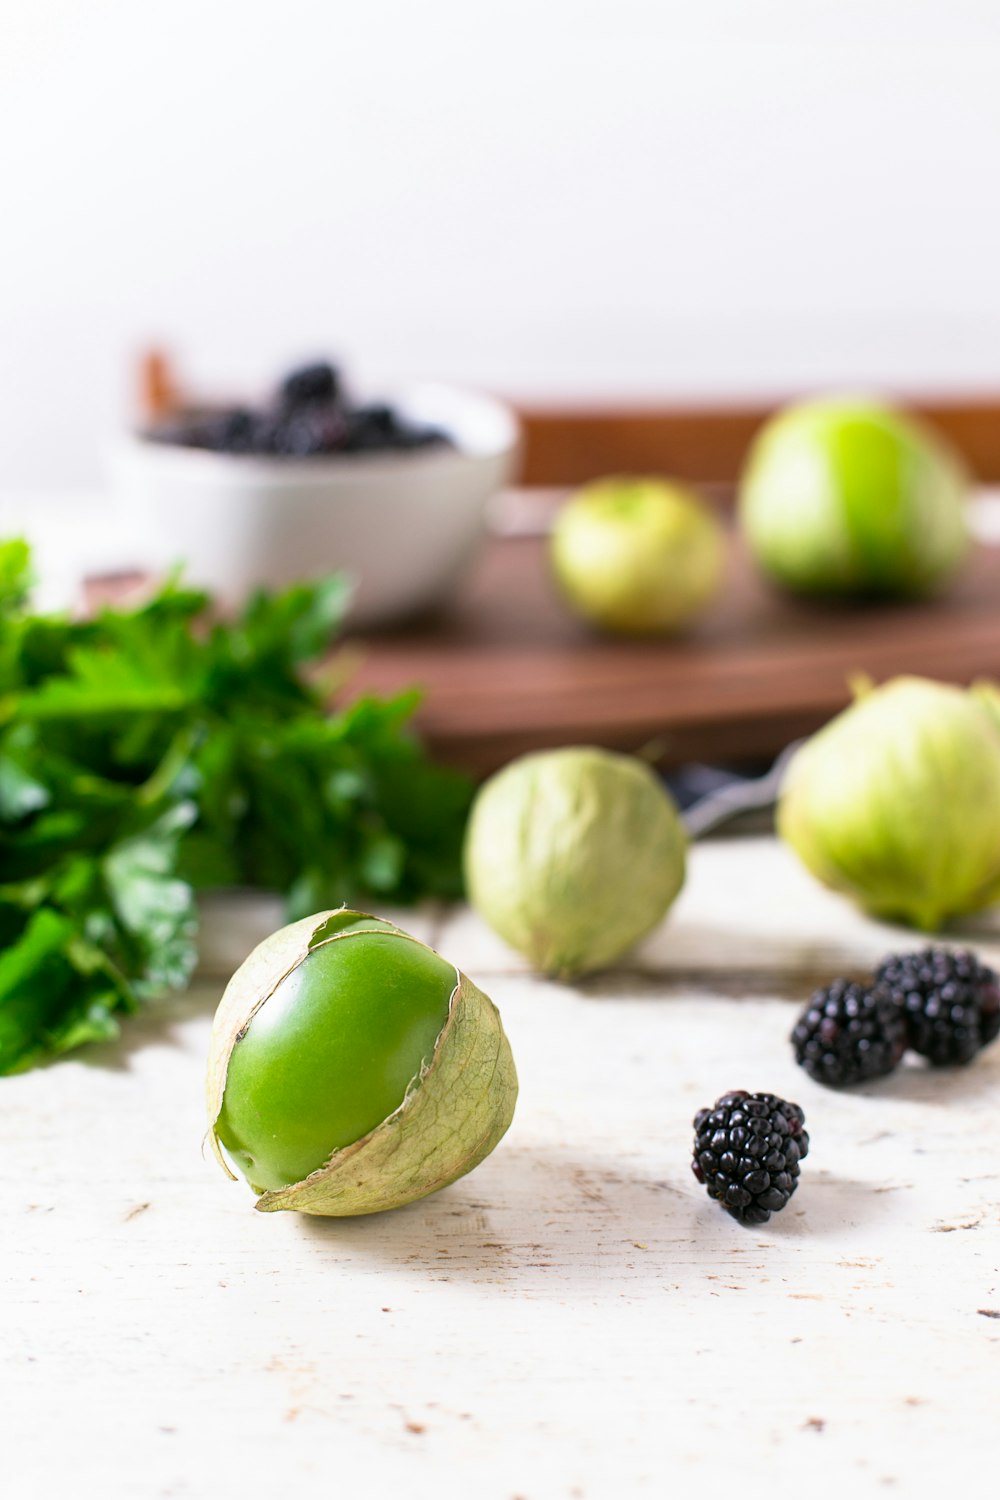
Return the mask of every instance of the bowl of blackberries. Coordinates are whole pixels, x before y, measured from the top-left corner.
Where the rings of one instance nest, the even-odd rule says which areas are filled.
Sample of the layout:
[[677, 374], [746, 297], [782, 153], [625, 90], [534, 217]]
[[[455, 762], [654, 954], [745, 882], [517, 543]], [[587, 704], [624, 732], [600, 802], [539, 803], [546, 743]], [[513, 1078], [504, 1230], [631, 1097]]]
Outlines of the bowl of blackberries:
[[444, 385], [420, 384], [378, 402], [354, 398], [335, 366], [320, 361], [292, 370], [269, 396], [256, 405], [192, 406], [173, 411], [119, 442], [111, 456], [116, 493], [145, 552], [136, 562], [154, 573], [182, 565], [186, 582], [208, 588], [223, 601], [236, 602], [258, 586], [278, 587], [340, 569], [353, 579], [351, 623], [365, 626], [403, 618], [444, 602], [483, 533], [487, 502], [513, 475], [518, 445], [517, 421], [507, 407], [493, 398]]

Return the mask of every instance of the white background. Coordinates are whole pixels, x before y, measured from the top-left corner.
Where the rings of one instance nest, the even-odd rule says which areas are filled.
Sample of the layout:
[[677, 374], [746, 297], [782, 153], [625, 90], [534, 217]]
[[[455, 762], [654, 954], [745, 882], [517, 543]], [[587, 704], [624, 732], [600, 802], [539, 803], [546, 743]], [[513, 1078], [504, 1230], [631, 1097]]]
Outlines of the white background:
[[165, 5], [122, 0], [0, 0], [0, 491], [94, 483], [100, 475], [100, 441], [128, 416], [129, 360], [150, 339], [172, 346], [201, 387], [256, 388], [295, 357], [332, 349], [369, 382], [423, 374], [463, 379], [519, 396], [626, 399], [773, 396], [843, 383], [944, 391], [1000, 387], [1000, 9], [994, 0], [462, 0], [175, 0]]

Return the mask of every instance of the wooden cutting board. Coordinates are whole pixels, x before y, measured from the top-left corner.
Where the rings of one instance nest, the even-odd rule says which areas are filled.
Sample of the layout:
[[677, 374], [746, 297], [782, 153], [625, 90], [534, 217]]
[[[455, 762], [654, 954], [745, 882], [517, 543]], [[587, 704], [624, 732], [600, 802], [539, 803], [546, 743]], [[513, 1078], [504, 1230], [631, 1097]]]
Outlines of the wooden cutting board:
[[646, 748], [663, 767], [694, 760], [722, 763], [773, 756], [792, 740], [819, 727], [850, 700], [849, 677], [863, 672], [879, 681], [900, 673], [917, 673], [963, 683], [981, 675], [1000, 675], [1000, 547], [978, 547], [948, 594], [930, 603], [834, 606], [785, 598], [759, 578], [733, 529], [726, 586], [717, 604], [682, 639], [643, 641], [601, 638], [573, 617], [557, 596], [548, 577], [545, 541], [541, 537], [492, 538], [448, 605], [433, 617], [397, 630], [354, 639], [360, 660], [351, 691], [391, 692], [415, 683], [427, 694], [416, 723], [436, 757], [483, 775], [524, 751], [571, 743], [592, 743], [633, 751]]

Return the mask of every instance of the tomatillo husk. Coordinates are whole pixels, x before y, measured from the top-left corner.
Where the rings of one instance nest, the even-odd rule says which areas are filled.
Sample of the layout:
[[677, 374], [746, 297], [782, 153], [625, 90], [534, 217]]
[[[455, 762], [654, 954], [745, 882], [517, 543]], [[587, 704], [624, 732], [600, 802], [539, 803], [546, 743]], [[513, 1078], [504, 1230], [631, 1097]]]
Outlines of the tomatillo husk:
[[987, 907], [1000, 899], [1000, 733], [980, 694], [923, 678], [899, 677], [878, 688], [863, 688], [857, 701], [816, 734], [794, 755], [780, 792], [778, 832], [815, 876], [828, 886], [850, 895], [872, 914], [933, 932], [948, 919]]
[[681, 889], [685, 875], [686, 839], [679, 815], [665, 787], [648, 765], [636, 758], [589, 746], [531, 753], [512, 762], [483, 785], [474, 802], [466, 832], [464, 867], [468, 898], [485, 921], [539, 971], [566, 980], [609, 965], [658, 924]]
[[[324, 1217], [383, 1212], [429, 1195], [469, 1172], [489, 1155], [511, 1124], [517, 1095], [516, 1067], [497, 1011], [487, 996], [425, 945], [392, 924], [346, 909], [319, 913], [282, 928], [255, 948], [228, 984], [216, 1014], [210, 1045], [207, 1081], [209, 1140], [220, 1165], [234, 1178], [221, 1150], [225, 1145], [258, 1195], [256, 1207], [265, 1213], [289, 1208]], [[377, 1118], [389, 1092], [389, 1111], [354, 1139], [342, 1139], [365, 1106], [366, 1079]], [[337, 1094], [338, 1048], [350, 1052], [343, 1088], [352, 1097], [343, 1108]], [[251, 1043], [254, 1049], [246, 1066], [238, 1049]], [[438, 997], [433, 993], [437, 977], [447, 980]], [[385, 1081], [396, 1076], [397, 1099]], [[407, 1015], [410, 988], [418, 998]], [[368, 979], [358, 994], [358, 976]], [[440, 1031], [434, 1036], [440, 1002]]]

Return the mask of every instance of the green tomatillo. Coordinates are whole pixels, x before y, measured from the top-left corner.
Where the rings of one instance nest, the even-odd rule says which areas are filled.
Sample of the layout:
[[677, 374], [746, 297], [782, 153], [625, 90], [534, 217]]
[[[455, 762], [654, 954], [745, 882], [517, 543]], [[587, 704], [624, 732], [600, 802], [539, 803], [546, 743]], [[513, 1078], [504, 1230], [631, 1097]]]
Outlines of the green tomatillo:
[[838, 397], [807, 402], [786, 408], [767, 423], [754, 440], [740, 483], [739, 514], [750, 549], [762, 570], [776, 582], [793, 592], [824, 595], [920, 595], [934, 591], [954, 573], [969, 548], [964, 503], [969, 482], [962, 461], [941, 436], [910, 416], [872, 400]]
[[1000, 901], [1000, 730], [994, 718], [995, 691], [985, 687], [968, 692], [954, 686], [915, 677], [899, 677], [878, 688], [862, 689], [858, 700], [809, 740], [793, 757], [780, 793], [777, 825], [782, 838], [823, 883], [854, 898], [871, 913], [931, 931], [949, 919]]
[[257, 1193], [259, 1210], [297, 1209], [314, 1214], [340, 1216], [383, 1211], [423, 1197], [470, 1171], [490, 1153], [510, 1125], [517, 1093], [516, 1071], [496, 1007], [468, 979], [422, 943], [386, 921], [346, 910], [317, 914], [282, 929], [256, 948], [230, 981], [217, 1013], [211, 1041], [207, 1087], [211, 1142], [222, 1165], [221, 1145]]
[[551, 542], [551, 561], [557, 583], [568, 601], [580, 614], [606, 630], [633, 634], [671, 633], [684, 625], [708, 603], [720, 586], [725, 553], [723, 528], [696, 493], [678, 483], [656, 478], [608, 478], [585, 486], [564, 504], [556, 517]]
[[468, 898], [488, 924], [538, 970], [565, 979], [609, 965], [658, 924], [681, 889], [685, 873], [686, 838], [677, 811], [666, 789], [649, 766], [635, 758], [590, 747], [574, 747], [526, 755], [514, 761], [483, 785], [474, 803], [466, 834], [464, 865]]

